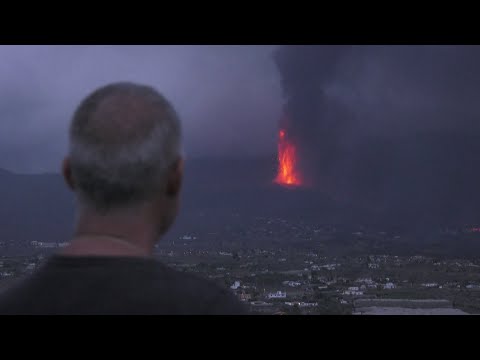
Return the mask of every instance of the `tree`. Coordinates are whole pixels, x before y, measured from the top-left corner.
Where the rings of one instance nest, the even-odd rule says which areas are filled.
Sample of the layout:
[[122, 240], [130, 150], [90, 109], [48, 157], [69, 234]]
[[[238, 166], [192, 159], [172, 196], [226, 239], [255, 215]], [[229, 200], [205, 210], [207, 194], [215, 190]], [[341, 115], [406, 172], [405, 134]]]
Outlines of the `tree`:
[[301, 311], [298, 305], [299, 304], [294, 304], [294, 305], [291, 309], [290, 314], [293, 315], [302, 315]]

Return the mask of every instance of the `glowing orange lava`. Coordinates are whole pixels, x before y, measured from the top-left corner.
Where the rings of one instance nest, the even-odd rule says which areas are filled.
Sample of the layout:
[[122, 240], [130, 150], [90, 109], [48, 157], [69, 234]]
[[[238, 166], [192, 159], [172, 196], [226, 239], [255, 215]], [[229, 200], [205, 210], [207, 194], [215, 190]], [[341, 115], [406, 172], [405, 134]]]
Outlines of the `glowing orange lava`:
[[279, 165], [278, 169], [278, 173], [274, 181], [280, 185], [293, 186], [298, 186], [302, 185], [302, 180], [297, 168], [297, 152], [294, 144], [290, 142], [287, 136], [286, 130], [281, 129], [279, 133], [278, 156]]

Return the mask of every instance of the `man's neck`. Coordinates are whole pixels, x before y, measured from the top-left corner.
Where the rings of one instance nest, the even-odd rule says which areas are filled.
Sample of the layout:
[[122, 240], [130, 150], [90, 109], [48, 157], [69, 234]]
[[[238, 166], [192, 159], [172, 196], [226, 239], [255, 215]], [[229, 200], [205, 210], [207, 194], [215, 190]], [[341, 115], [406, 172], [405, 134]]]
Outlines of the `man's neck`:
[[133, 256], [140, 257], [151, 256], [153, 252], [153, 247], [156, 241], [156, 236], [155, 227], [152, 222], [148, 221], [148, 218], [142, 210], [135, 212], [120, 212], [104, 215], [100, 215], [93, 212], [84, 211], [79, 214], [77, 223], [73, 238], [69, 245], [61, 251], [61, 255], [78, 256], [90, 255], [105, 256]]

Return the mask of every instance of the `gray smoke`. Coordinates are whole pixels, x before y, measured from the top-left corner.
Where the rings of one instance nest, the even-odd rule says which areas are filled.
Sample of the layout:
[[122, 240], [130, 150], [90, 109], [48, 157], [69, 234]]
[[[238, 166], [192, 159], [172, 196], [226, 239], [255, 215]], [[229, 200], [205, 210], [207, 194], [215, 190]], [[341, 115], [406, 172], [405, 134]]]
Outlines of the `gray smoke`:
[[286, 100], [285, 111], [288, 116], [288, 127], [294, 136], [302, 154], [302, 169], [312, 180], [316, 187], [344, 201], [359, 204], [373, 211], [375, 219], [385, 219], [395, 222], [407, 222], [413, 220], [443, 222], [474, 221], [480, 213], [480, 198], [478, 188], [480, 181], [480, 46], [284, 46], [278, 50], [275, 57], [281, 76]]
[[281, 48], [274, 56], [282, 77], [282, 85], [287, 99], [285, 107], [285, 115], [280, 126], [287, 129], [289, 135], [296, 144], [299, 150], [300, 165], [303, 175], [309, 182], [319, 177], [317, 164], [321, 163], [323, 172], [332, 166], [339, 150], [338, 146], [341, 142], [342, 131], [345, 127], [348, 117], [327, 94], [328, 87], [336, 80], [342, 59], [352, 52], [350, 46], [287, 46]]

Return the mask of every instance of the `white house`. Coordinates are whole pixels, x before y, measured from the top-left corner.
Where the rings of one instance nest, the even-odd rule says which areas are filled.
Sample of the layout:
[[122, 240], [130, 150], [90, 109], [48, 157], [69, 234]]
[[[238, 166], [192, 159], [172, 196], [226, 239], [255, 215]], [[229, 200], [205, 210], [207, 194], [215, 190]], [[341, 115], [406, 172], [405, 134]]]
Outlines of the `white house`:
[[337, 269], [335, 268], [340, 266], [340, 264], [336, 264], [334, 263], [332, 264], [328, 264], [320, 266], [320, 268], [324, 268], [330, 271]]
[[391, 282], [388, 282], [382, 286], [384, 287], [382, 288], [387, 289], [395, 289], [396, 287], [396, 285], [395, 284]]
[[341, 294], [345, 295], [358, 296], [362, 296], [364, 294], [363, 291], [347, 290], [346, 290]]
[[235, 281], [234, 283], [230, 288], [234, 290], [237, 290], [240, 286], [240, 281]]
[[286, 298], [286, 292], [278, 291], [274, 293], [269, 293], [267, 296], [268, 299], [282, 299]]
[[304, 302], [300, 302], [299, 305], [299, 307], [313, 307], [318, 306], [318, 303], [316, 302], [312, 303]]
[[476, 284], [470, 284], [465, 287], [468, 289], [480, 289], [480, 285]]
[[424, 284], [420, 284], [424, 287], [431, 288], [438, 287], [438, 283], [422, 283]]
[[32, 240], [31, 245], [35, 247], [48, 248], [54, 248], [58, 246], [58, 244], [54, 242], [43, 242], [33, 241]]
[[369, 285], [374, 284], [374, 281], [370, 278], [358, 278], [355, 282], [357, 283]]

